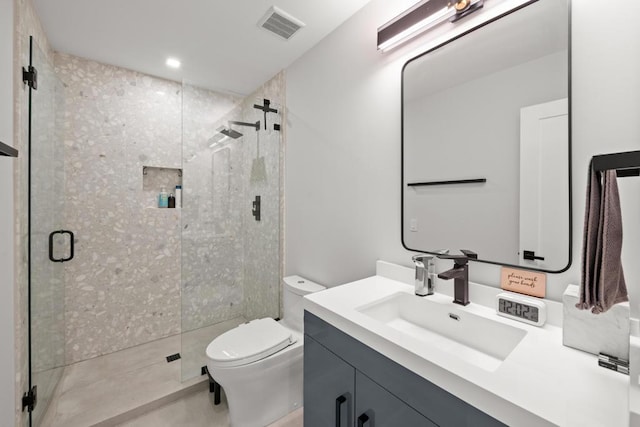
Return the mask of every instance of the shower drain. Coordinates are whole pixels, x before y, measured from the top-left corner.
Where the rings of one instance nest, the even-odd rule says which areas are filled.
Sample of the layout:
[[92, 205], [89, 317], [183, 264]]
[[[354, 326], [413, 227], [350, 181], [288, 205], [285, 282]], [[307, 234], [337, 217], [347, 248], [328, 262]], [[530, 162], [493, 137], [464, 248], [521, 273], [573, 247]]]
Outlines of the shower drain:
[[167, 362], [172, 362], [181, 358], [180, 353], [175, 353], [177, 354], [173, 354], [166, 357]]

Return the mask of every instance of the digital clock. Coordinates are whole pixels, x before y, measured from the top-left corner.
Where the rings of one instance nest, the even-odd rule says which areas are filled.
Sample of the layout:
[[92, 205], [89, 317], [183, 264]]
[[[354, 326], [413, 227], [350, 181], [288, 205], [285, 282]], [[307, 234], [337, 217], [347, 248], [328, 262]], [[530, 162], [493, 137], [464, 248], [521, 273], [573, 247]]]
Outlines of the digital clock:
[[497, 314], [509, 318], [537, 326], [542, 326], [546, 320], [546, 305], [542, 300], [512, 293], [499, 293], [496, 298], [496, 306]]

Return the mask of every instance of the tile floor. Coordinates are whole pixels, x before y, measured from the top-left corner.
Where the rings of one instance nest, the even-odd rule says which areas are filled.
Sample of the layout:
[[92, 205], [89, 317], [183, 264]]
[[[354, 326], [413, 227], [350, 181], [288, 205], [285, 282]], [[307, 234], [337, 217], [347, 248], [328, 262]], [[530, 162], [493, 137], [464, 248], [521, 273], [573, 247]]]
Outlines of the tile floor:
[[[113, 426], [169, 404], [193, 393], [208, 390], [208, 377], [198, 375], [187, 381], [182, 381], [182, 362], [189, 364], [188, 369], [192, 370], [197, 367], [198, 374], [205, 361], [204, 349], [213, 338], [243, 322], [244, 318], [236, 318], [185, 335], [185, 358], [167, 364], [166, 356], [174, 353], [181, 352], [183, 337], [177, 335], [71, 365], [66, 367], [41, 423], [43, 427], [64, 427]], [[202, 351], [201, 359], [195, 354]]]

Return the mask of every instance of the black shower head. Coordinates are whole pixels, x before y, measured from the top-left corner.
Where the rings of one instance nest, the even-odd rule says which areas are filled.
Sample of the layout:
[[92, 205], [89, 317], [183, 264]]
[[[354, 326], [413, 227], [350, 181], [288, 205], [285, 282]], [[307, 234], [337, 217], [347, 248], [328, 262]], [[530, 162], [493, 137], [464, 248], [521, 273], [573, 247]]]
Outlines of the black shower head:
[[229, 128], [223, 128], [223, 129], [219, 131], [221, 133], [226, 136], [236, 139], [242, 136], [243, 136], [243, 134], [239, 132]]

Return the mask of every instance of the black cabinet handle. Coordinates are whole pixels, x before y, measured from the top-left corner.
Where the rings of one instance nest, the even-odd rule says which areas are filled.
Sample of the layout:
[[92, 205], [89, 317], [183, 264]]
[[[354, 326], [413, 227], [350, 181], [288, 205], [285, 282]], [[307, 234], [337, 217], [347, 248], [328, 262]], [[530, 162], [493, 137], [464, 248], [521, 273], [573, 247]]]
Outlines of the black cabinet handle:
[[[55, 262], [66, 262], [72, 260], [74, 257], [74, 233], [68, 230], [61, 230], [50, 233], [49, 238], [49, 257], [50, 261]], [[53, 255], [54, 237], [57, 234], [65, 234], [69, 235], [70, 241], [70, 254], [68, 258], [55, 259], [54, 254]]]
[[357, 426], [360, 427], [364, 427], [366, 422], [367, 424], [370, 419], [369, 416], [364, 413], [358, 417], [358, 422]]
[[341, 408], [342, 406], [346, 401], [347, 400], [345, 395], [342, 395], [337, 398], [336, 397], [335, 406], [335, 411], [336, 417], [335, 426], [337, 427], [341, 427]]

